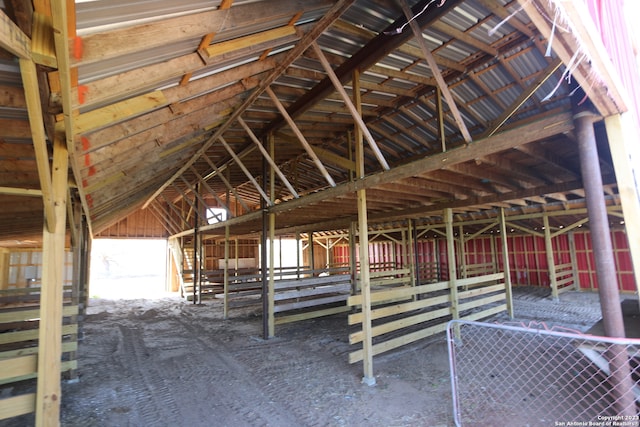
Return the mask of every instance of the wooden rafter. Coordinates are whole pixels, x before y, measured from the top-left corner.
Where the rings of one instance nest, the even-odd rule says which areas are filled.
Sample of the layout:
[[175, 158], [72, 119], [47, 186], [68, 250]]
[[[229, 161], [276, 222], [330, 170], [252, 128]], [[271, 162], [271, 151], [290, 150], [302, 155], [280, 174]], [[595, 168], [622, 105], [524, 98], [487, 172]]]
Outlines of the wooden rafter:
[[316, 24], [309, 32], [304, 35], [296, 46], [288, 52], [285, 58], [270, 74], [262, 79], [260, 84], [245, 100], [234, 112], [229, 118], [215, 133], [212, 137], [207, 140], [194, 156], [166, 182], [145, 202], [144, 208], [174, 180], [180, 175], [192, 164], [207, 151], [208, 148], [221, 136], [225, 133], [230, 125], [276, 80], [289, 66], [295, 60], [305, 51], [316, 38], [348, 9], [355, 0], [338, 0], [331, 8]]
[[238, 117], [238, 121], [239, 123], [247, 133], [250, 138], [255, 144], [258, 149], [282, 182], [287, 188], [294, 198], [300, 197], [289, 181], [263, 146], [250, 128], [242, 118]]
[[360, 113], [356, 109], [356, 108], [346, 92], [340, 81], [328, 62], [321, 49], [316, 42], [312, 42], [312, 46], [323, 67], [334, 87], [339, 93], [357, 125], [363, 134], [378, 161], [384, 170], [389, 170], [389, 166], [373, 137], [365, 124]]
[[502, 114], [495, 120], [493, 122], [489, 128], [483, 133], [482, 137], [487, 137], [493, 135], [509, 118], [513, 116], [520, 107], [548, 80], [563, 63], [560, 59], [555, 59], [543, 70], [541, 75], [524, 91], [514, 101], [511, 105], [504, 109]]
[[400, 4], [412, 30], [415, 38], [417, 40], [423, 55], [427, 62], [436, 80], [437, 84], [448, 104], [455, 121], [466, 143], [472, 143], [472, 138], [460, 113], [447, 84], [444, 79], [436, 61], [433, 55], [429, 49], [423, 36], [421, 28], [415, 20], [414, 15], [406, 1], [407, 0], [399, 0]]
[[308, 142], [294, 121], [271, 88], [267, 87], [265, 90], [292, 130], [307, 153], [329, 184], [330, 186], [335, 187], [336, 183], [328, 172], [323, 164], [313, 150], [311, 145]]

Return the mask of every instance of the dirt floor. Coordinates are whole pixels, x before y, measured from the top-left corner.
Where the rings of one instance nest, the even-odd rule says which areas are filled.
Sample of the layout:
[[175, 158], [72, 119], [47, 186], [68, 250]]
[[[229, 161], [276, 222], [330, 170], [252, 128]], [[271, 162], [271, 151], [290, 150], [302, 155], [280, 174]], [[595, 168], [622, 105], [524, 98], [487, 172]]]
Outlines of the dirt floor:
[[[79, 382], [63, 384], [61, 419], [64, 426], [426, 426], [453, 426], [450, 376], [445, 335], [439, 335], [374, 358], [375, 387], [361, 384], [362, 363], [348, 365], [348, 329], [345, 314], [277, 327], [277, 337], [266, 341], [261, 338], [261, 317], [249, 309], [223, 321], [221, 303], [214, 300], [197, 306], [172, 296], [153, 300], [124, 300], [92, 299], [79, 346]], [[601, 318], [597, 294], [569, 292], [560, 303], [549, 300], [547, 290], [519, 288], [515, 292], [516, 319], [521, 322], [544, 321], [551, 325], [561, 325], [584, 332]], [[0, 426], [23, 426], [33, 424], [33, 414], [9, 421], [0, 422]], [[5, 389], [2, 397], [10, 396], [14, 391]], [[504, 315], [492, 320], [508, 320]]]

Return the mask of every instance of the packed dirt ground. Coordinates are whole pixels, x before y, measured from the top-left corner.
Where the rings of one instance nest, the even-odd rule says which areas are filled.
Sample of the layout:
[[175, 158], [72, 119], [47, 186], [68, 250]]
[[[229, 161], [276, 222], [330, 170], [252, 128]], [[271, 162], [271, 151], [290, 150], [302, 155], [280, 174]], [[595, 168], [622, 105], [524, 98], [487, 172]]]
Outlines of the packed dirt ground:
[[[257, 311], [233, 312], [230, 320], [223, 320], [221, 301], [208, 301], [199, 306], [172, 296], [158, 299], [117, 300], [91, 299], [78, 352], [78, 382], [63, 384], [61, 419], [64, 426], [411, 426], [453, 426], [449, 364], [446, 337], [442, 334], [373, 358], [376, 383], [373, 387], [362, 384], [362, 363], [349, 365], [348, 329], [345, 314], [276, 327], [276, 338], [263, 341], [261, 317]], [[516, 319], [522, 322], [543, 321], [585, 331], [601, 318], [597, 294], [570, 292], [559, 303], [549, 300], [547, 289], [515, 289]], [[4, 426], [20, 426], [33, 424], [33, 414], [0, 424]], [[3, 395], [11, 395], [12, 391], [5, 389]], [[493, 320], [508, 320], [504, 315]]]

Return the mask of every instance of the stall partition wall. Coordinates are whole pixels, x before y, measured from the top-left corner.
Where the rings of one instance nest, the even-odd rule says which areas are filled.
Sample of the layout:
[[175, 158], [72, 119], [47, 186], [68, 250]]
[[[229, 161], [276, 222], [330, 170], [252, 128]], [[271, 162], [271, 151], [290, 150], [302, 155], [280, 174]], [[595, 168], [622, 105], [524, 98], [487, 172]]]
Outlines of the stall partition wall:
[[[561, 274], [559, 267], [563, 267], [563, 271], [571, 270], [573, 277], [571, 283], [581, 290], [598, 290], [591, 238], [587, 230], [561, 234], [551, 240], [556, 277]], [[508, 239], [510, 271], [513, 286], [534, 286], [549, 287], [551, 283], [550, 273], [544, 237], [520, 234], [509, 234]], [[460, 260], [459, 239], [456, 248], [458, 278], [462, 278], [504, 271], [502, 252], [499, 242], [499, 233], [479, 236], [464, 243], [464, 259]], [[417, 278], [421, 283], [448, 280], [448, 270], [446, 252], [446, 239], [439, 237], [421, 239], [416, 242], [414, 260]], [[635, 292], [636, 286], [627, 237], [623, 230], [613, 230], [611, 234], [620, 292], [630, 293]], [[393, 262], [397, 268], [408, 267], [407, 260], [402, 254], [402, 244], [389, 241], [376, 241], [370, 243], [369, 253], [372, 265], [382, 265]], [[349, 259], [349, 246], [342, 244], [333, 248], [333, 258], [346, 264]]]

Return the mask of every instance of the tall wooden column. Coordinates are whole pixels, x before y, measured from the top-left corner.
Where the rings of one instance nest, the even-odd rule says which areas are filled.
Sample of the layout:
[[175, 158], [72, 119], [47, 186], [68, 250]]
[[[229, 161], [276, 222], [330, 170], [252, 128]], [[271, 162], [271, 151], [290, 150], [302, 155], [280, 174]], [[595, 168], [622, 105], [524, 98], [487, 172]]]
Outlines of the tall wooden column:
[[55, 221], [53, 230], [49, 230], [45, 224], [43, 235], [43, 265], [40, 307], [39, 339], [37, 391], [36, 396], [36, 426], [59, 426], [61, 391], [61, 370], [63, 283], [64, 279], [66, 218], [68, 182], [68, 155], [65, 142], [56, 138], [54, 142], [52, 177], [52, 197], [54, 201]]
[[[506, 222], [504, 208], [500, 208], [500, 217], [501, 245], [503, 257], [503, 265], [507, 310], [509, 315], [513, 320], [514, 314], [510, 269], [509, 258], [508, 240], [506, 228]], [[495, 244], [492, 244], [492, 248], [494, 248]], [[494, 241], [492, 237], [492, 242]]]
[[552, 293], [552, 297], [554, 301], [558, 301], [559, 297], [557, 285], [556, 271], [550, 226], [549, 222], [548, 215], [543, 215], [545, 249], [550, 285]]
[[[362, 382], [370, 386], [375, 385], [376, 380], [373, 374], [373, 356], [371, 298], [368, 232], [368, 224], [366, 190], [357, 190], [358, 226], [359, 240], [360, 274], [360, 288], [362, 296], [363, 330], [363, 377]], [[363, 136], [359, 127], [355, 125], [354, 134], [354, 138], [356, 146], [356, 171], [358, 179], [365, 177], [364, 158]], [[353, 89], [354, 103], [359, 114], [362, 115], [360, 91], [360, 73], [357, 69], [353, 74]]]
[[450, 302], [451, 306], [450, 308], [452, 319], [459, 319], [458, 299], [457, 280], [456, 264], [455, 243], [455, 239], [453, 231], [453, 215], [451, 207], [444, 210], [444, 220], [446, 228], [447, 252], [448, 277], [450, 290]]
[[[275, 255], [274, 251], [275, 247], [275, 214], [269, 212], [269, 268], [268, 295], [268, 337], [271, 338], [275, 336]], [[270, 165], [269, 172], [269, 195], [272, 206], [275, 201], [275, 171], [274, 167]], [[271, 133], [268, 138], [269, 148], [271, 158], [275, 158], [275, 139]], [[279, 249], [281, 252], [282, 248], [280, 244]]]

